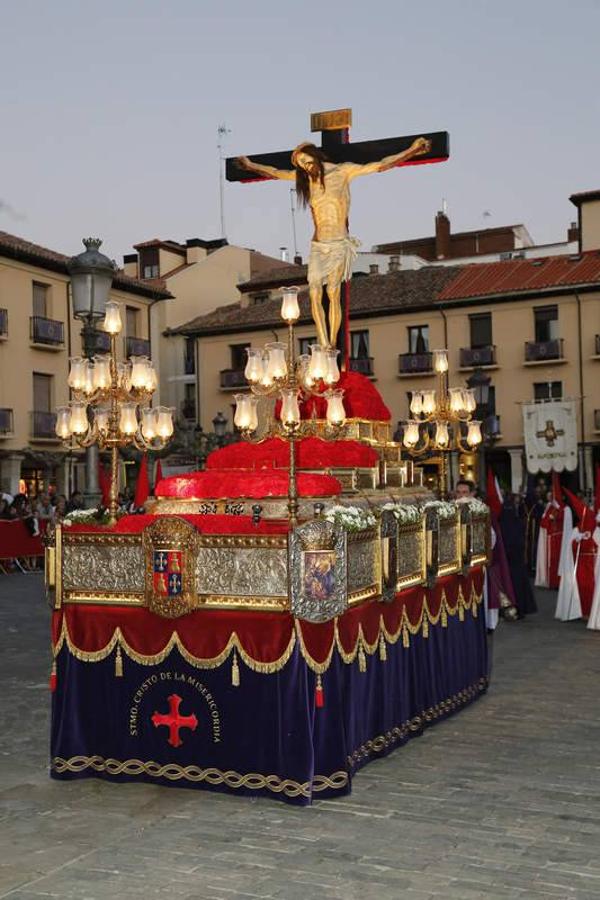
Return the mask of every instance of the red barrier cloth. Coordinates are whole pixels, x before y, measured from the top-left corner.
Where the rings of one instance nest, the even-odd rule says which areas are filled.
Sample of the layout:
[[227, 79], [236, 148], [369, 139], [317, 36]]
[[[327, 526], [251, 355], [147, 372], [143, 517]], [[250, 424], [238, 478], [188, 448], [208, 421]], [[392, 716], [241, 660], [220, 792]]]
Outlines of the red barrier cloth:
[[295, 619], [289, 614], [203, 609], [174, 620], [160, 617], [146, 609], [104, 605], [68, 605], [53, 613], [52, 624], [53, 643], [56, 647], [62, 633], [66, 630], [70, 647], [85, 654], [98, 653], [108, 646], [118, 628], [127, 647], [136, 655], [155, 656], [164, 651], [175, 631], [188, 654], [202, 660], [213, 660], [223, 654], [234, 634], [241, 650], [256, 664], [270, 665], [282, 660], [297, 635], [304, 658], [312, 666], [323, 666], [338, 641], [343, 654], [354, 654], [360, 641], [376, 647], [383, 629], [396, 640], [400, 631], [407, 626], [426, 634], [428, 623], [438, 619], [445, 599], [444, 609], [451, 613], [458, 608], [460, 596], [469, 604], [474, 593], [480, 598], [483, 585], [483, 571], [479, 569], [465, 577], [456, 575], [443, 578], [431, 589], [417, 587], [403, 592], [390, 604], [368, 601], [348, 611], [338, 619], [317, 625]]
[[[288, 473], [272, 469], [259, 472], [253, 472], [234, 470], [214, 470], [173, 476], [163, 479], [157, 487], [155, 493], [155, 497], [184, 498], [235, 498], [239, 497], [261, 499], [267, 497], [285, 497], [288, 493]], [[340, 482], [331, 476], [324, 474], [299, 473], [297, 477], [298, 496], [318, 497], [335, 496], [341, 492]]]
[[143, 507], [150, 493], [150, 489], [148, 471], [148, 460], [147, 455], [145, 452], [142, 457], [137, 477], [134, 501], [134, 507], [137, 509]]
[[40, 536], [33, 537], [20, 519], [13, 521], [0, 521], [0, 559], [11, 559], [44, 555], [44, 547]]

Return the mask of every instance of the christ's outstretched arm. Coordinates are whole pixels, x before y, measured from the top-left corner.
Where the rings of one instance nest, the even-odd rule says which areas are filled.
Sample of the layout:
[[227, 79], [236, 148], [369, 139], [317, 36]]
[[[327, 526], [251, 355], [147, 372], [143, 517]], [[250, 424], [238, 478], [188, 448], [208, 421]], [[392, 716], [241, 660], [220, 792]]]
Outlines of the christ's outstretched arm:
[[431, 148], [431, 142], [422, 137], [416, 139], [410, 147], [405, 150], [395, 154], [385, 157], [381, 160], [365, 164], [349, 163], [344, 165], [350, 168], [349, 174], [351, 178], [374, 173], [386, 171], [392, 168], [400, 163], [405, 162], [415, 157], [429, 152]]
[[282, 170], [268, 165], [264, 165], [251, 161], [247, 156], [239, 156], [236, 161], [240, 168], [270, 178], [285, 180], [294, 180], [296, 176], [294, 170]]

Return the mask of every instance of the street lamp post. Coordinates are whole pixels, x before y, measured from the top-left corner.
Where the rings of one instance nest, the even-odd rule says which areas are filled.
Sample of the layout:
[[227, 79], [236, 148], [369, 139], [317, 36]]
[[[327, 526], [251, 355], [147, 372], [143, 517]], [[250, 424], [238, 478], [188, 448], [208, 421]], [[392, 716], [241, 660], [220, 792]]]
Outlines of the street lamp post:
[[[71, 258], [67, 265], [71, 282], [71, 294], [73, 315], [82, 322], [81, 338], [83, 358], [92, 361], [99, 349], [96, 323], [104, 317], [115, 269], [114, 263], [98, 250], [103, 242], [97, 238], [87, 238], [82, 240], [86, 250], [80, 254]], [[97, 507], [101, 497], [98, 475], [99, 464], [98, 445], [94, 443], [86, 448], [86, 479], [84, 495], [87, 507]]]
[[482, 430], [483, 446], [479, 455], [478, 476], [478, 483], [481, 490], [485, 491], [486, 483], [485, 460], [484, 446], [492, 446], [499, 434], [499, 420], [495, 413], [490, 410], [490, 390], [491, 378], [481, 368], [477, 368], [466, 382], [468, 388], [473, 391], [476, 403], [476, 414], [482, 421]]
[[213, 430], [216, 436], [218, 448], [224, 446], [224, 441], [227, 431], [227, 420], [221, 411], [218, 411], [216, 415], [212, 420]]

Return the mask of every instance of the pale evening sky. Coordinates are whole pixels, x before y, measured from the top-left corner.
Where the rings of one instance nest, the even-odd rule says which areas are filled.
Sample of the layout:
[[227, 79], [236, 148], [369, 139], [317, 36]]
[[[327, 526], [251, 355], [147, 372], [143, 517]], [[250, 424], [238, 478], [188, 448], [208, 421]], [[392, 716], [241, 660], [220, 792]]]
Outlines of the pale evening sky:
[[[367, 249], [374, 243], [431, 234], [434, 214], [445, 197], [454, 230], [525, 222], [537, 243], [563, 239], [576, 211], [567, 198], [573, 191], [600, 188], [600, 58], [597, 49], [600, 21], [600, 0], [429, 0], [423, 3], [387, 0], [358, 3], [329, 0], [226, 2], [143, 0], [5, 0], [2, 9], [0, 68], [0, 228], [66, 253], [79, 253], [81, 236], [103, 236], [107, 253], [119, 261], [134, 243], [157, 236], [179, 240], [220, 237], [218, 190], [217, 126], [228, 125], [227, 155], [285, 149], [309, 138], [309, 112], [351, 105], [354, 141], [444, 129], [451, 133], [451, 159], [445, 164], [412, 168], [371, 176], [354, 183], [351, 229]], [[280, 244], [292, 248], [289, 183], [225, 185], [228, 240], [276, 255]], [[306, 257], [309, 229], [307, 213], [298, 214], [299, 251]]]

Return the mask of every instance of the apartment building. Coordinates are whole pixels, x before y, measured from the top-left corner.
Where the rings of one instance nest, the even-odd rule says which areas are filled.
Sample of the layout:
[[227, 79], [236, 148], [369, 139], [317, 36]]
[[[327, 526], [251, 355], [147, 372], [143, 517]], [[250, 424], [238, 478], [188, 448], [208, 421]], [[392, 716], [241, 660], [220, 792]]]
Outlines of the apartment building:
[[[351, 284], [351, 368], [373, 379], [392, 413], [394, 423], [406, 419], [412, 390], [436, 386], [431, 351], [441, 346], [449, 349], [450, 385], [463, 385], [475, 369], [483, 369], [491, 379], [488, 412], [496, 417], [494, 439], [485, 452], [516, 490], [525, 480], [521, 400], [577, 397], [580, 484], [590, 486], [594, 462], [600, 457], [600, 191], [571, 197], [578, 210], [580, 251], [568, 254], [510, 259], [466, 265], [427, 266], [416, 270], [392, 269], [386, 273], [354, 277]], [[243, 374], [247, 347], [259, 347], [269, 340], [284, 338], [276, 287], [302, 282], [304, 267], [288, 266], [288, 270], [269, 271], [240, 285], [240, 298], [176, 329], [177, 333], [195, 342], [199, 377], [200, 423], [206, 430], [219, 409], [232, 421], [232, 392], [246, 386]], [[303, 352], [315, 336], [306, 295], [302, 297], [298, 352]], [[452, 460], [454, 476], [473, 471], [473, 460], [465, 457]]]
[[[81, 354], [81, 323], [73, 317], [67, 264], [69, 257], [5, 232], [0, 232], [0, 489], [12, 494], [24, 489], [34, 493], [53, 485], [61, 492], [82, 488], [84, 483], [83, 452], [67, 453], [54, 433], [56, 407], [69, 401], [67, 380], [70, 358]], [[111, 298], [122, 304], [125, 329], [118, 349], [122, 357], [151, 354], [151, 311], [170, 296], [161, 286], [143, 283], [120, 272], [114, 278]], [[104, 348], [108, 351], [108, 335]]]

